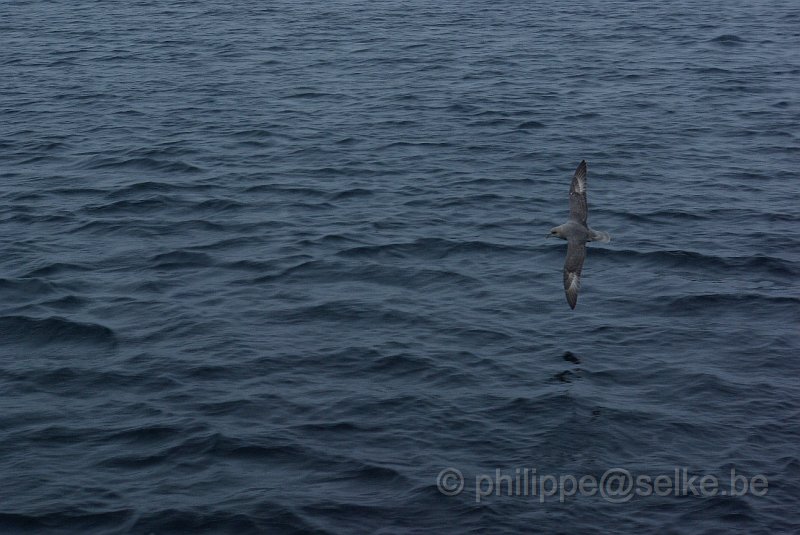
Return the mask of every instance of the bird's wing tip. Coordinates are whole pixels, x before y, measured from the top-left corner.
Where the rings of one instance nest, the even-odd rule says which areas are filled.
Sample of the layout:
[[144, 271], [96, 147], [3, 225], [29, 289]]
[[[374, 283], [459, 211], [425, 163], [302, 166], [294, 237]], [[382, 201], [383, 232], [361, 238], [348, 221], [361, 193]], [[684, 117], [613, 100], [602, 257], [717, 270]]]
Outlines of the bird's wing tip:
[[585, 177], [587, 172], [587, 164], [585, 160], [582, 160], [581, 162], [576, 169], [574, 173], [574, 177], [580, 180], [584, 180]]

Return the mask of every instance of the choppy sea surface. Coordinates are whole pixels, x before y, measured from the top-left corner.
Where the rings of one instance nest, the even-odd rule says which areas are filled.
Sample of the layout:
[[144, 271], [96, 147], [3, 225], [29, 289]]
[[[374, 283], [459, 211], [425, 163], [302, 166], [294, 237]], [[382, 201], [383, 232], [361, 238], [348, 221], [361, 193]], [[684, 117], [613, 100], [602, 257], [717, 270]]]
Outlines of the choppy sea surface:
[[[704, 533], [797, 533], [800, 528], [800, 291], [800, 101], [800, 10], [793, 0], [768, 2], [344, 1], [144, 1], [112, 2], [3, 2], [0, 9], [0, 527], [3, 533]], [[561, 283], [566, 243], [544, 237], [566, 218], [570, 175], [582, 159], [588, 160], [589, 224], [612, 235], [610, 244], [590, 243], [577, 309], [569, 310]], [[609, 472], [661, 479], [666, 492], [616, 496], [614, 486], [570, 491], [571, 480], [600, 481]], [[692, 493], [697, 483], [672, 481], [683, 472], [720, 479], [717, 495]], [[754, 484], [748, 493], [726, 491], [732, 472]]]

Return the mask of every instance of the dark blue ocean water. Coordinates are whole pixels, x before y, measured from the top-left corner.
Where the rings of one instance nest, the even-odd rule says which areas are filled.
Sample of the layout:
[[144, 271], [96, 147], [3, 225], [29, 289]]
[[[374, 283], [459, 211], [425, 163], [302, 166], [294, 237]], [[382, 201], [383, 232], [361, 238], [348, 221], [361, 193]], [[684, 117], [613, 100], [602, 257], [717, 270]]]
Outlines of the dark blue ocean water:
[[[800, 101], [800, 7], [792, 0], [767, 2], [345, 1], [3, 2], [0, 18], [0, 533], [582, 533], [796, 533], [800, 526], [800, 291]], [[769, 481], [767, 495], [714, 496], [677, 492], [616, 501], [581, 491], [562, 500], [511, 491], [502, 478], [534, 469], [542, 476], [600, 479], [611, 468], [651, 477], [679, 472], [717, 477], [725, 490], [731, 471]], [[611, 244], [590, 243], [578, 307], [570, 311], [561, 288], [565, 242], [543, 239], [551, 227], [565, 221], [571, 172], [584, 157], [589, 162], [589, 223], [612, 234]], [[461, 494], [446, 495], [456, 480], [436, 477], [448, 467], [465, 477]]]

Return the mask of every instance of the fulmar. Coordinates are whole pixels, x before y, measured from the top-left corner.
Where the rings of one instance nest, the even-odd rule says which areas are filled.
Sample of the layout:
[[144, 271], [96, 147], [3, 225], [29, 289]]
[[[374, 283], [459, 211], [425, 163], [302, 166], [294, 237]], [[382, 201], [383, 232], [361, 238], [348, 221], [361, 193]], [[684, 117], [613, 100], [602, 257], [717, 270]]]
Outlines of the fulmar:
[[586, 193], [586, 185], [587, 165], [584, 159], [577, 168], [573, 176], [569, 193], [569, 221], [552, 229], [547, 237], [554, 236], [568, 241], [567, 253], [563, 273], [563, 281], [567, 301], [571, 309], [575, 308], [580, 287], [580, 279], [582, 267], [586, 256], [586, 243], [590, 241], [610, 242], [610, 237], [608, 233], [591, 229], [587, 223], [587, 215], [588, 209]]

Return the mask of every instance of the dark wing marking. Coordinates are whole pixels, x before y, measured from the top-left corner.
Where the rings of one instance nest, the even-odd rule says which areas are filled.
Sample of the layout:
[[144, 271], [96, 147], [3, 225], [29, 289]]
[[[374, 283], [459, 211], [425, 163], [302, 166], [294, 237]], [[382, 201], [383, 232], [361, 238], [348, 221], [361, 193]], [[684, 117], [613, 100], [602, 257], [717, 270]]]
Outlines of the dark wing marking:
[[585, 242], [574, 240], [569, 240], [563, 274], [564, 280], [564, 286], [567, 302], [573, 310], [577, 302], [578, 292], [580, 288], [580, 276], [586, 254], [586, 247]]
[[577, 168], [572, 179], [569, 195], [570, 218], [579, 222], [585, 226], [587, 222], [587, 212], [588, 210], [586, 192], [586, 185], [587, 165], [584, 159]]

